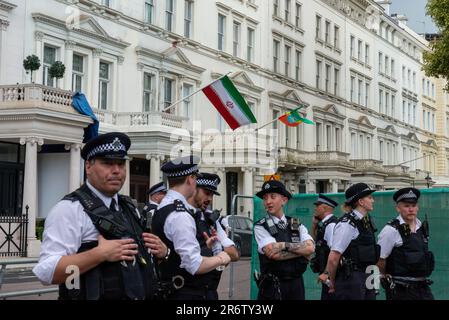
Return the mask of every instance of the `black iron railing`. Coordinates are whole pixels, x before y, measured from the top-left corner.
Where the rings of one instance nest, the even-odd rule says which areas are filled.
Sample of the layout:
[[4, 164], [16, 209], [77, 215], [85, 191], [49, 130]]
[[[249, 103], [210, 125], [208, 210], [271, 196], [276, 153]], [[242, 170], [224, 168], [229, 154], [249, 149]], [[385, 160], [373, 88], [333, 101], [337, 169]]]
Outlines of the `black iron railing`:
[[27, 255], [27, 240], [28, 218], [28, 213], [29, 207], [27, 204], [26, 209], [26, 213], [20, 216], [6, 216], [0, 215], [0, 257], [8, 256], [9, 257], [13, 256], [26, 257]]

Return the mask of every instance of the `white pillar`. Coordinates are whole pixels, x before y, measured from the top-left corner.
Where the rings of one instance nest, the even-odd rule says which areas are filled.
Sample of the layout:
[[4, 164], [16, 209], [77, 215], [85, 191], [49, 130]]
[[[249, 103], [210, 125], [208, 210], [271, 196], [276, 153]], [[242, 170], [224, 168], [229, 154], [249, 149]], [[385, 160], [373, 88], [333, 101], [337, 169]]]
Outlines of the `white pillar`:
[[114, 103], [113, 108], [114, 106], [114, 111], [119, 111], [119, 110], [123, 103], [122, 99], [123, 95], [122, 93], [123, 87], [122, 75], [123, 73], [123, 67], [124, 57], [120, 55], [117, 59], [117, 64], [116, 73], [117, 71], [116, 78], [115, 84], [116, 82], [116, 84], [114, 92], [115, 97], [114, 99]]
[[92, 69], [92, 90], [91, 95], [92, 99], [91, 103], [93, 107], [99, 109], [100, 106], [98, 101], [99, 97], [99, 75], [100, 57], [103, 51], [100, 49], [95, 49], [93, 50]]
[[161, 174], [160, 167], [161, 167], [160, 163], [163, 158], [163, 156], [156, 154], [147, 154], [146, 157], [147, 160], [150, 160], [150, 172], [149, 183], [150, 187], [160, 182], [161, 180]]
[[214, 173], [218, 175], [221, 181], [217, 188], [218, 193], [220, 193], [220, 196], [214, 196], [213, 201], [213, 208], [218, 210], [223, 209], [225, 213], [226, 209], [226, 170], [227, 169], [219, 167], [221, 168], [216, 168], [214, 169]]
[[308, 179], [307, 182], [307, 188], [306, 192], [309, 193], [316, 193], [316, 180], [310, 179]]
[[65, 57], [64, 62], [66, 69], [65, 68], [64, 82], [63, 89], [72, 91], [72, 81], [73, 61], [73, 50], [76, 43], [72, 41], [65, 41]]
[[341, 182], [338, 180], [332, 180], [331, 178], [330, 182], [332, 186], [332, 188], [331, 192], [334, 193], [338, 193], [338, 184]]
[[36, 33], [35, 31], [35, 42], [36, 46], [35, 49], [35, 55], [38, 56], [38, 57], [41, 62], [41, 68], [33, 72], [33, 77], [32, 82], [34, 82], [38, 84], [42, 84], [43, 82], [43, 65], [42, 67], [43, 59], [43, 43], [42, 41], [45, 33], [37, 31]]
[[40, 249], [40, 241], [36, 239], [35, 228], [38, 207], [37, 198], [38, 200], [37, 189], [37, 145], [43, 145], [43, 139], [32, 137], [20, 138], [20, 145], [26, 145], [25, 166], [24, 178], [23, 201], [22, 207], [25, 214], [27, 205], [29, 207], [28, 214], [28, 230], [27, 234], [28, 250], [28, 256], [33, 257], [38, 257]]
[[81, 157], [80, 153], [81, 149], [81, 144], [73, 144], [69, 145], [66, 145], [65, 148], [66, 150], [70, 150], [70, 167], [69, 188], [69, 192], [70, 192], [74, 191], [80, 187], [81, 183]]
[[128, 159], [130, 160], [126, 160], [126, 176], [125, 181], [123, 185], [121, 191], [120, 189], [120, 194], [127, 195], [125, 196], [130, 196], [130, 161], [132, 161], [132, 158]]
[[[252, 196], [254, 195], [253, 184], [253, 174], [254, 168], [249, 167], [245, 167], [241, 169], [244, 173], [243, 182], [243, 195], [248, 196]], [[249, 217], [253, 217], [253, 201], [250, 199], [244, 199], [243, 204], [244, 204], [244, 208], [243, 215], [248, 216], [248, 210], [250, 213]]]
[[9, 21], [0, 19], [0, 83], [4, 84], [6, 80], [6, 73], [5, 73], [7, 49], [7, 35], [6, 31], [7, 31], [9, 25]]

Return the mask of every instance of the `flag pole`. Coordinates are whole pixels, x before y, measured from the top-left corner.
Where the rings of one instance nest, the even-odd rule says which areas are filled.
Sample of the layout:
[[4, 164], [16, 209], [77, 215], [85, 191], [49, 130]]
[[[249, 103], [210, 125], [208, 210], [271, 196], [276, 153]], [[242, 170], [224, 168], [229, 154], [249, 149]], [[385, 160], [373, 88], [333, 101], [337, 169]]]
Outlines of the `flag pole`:
[[172, 108], [181, 102], [189, 98], [199, 92], [213, 83], [223, 78], [233, 72], [231, 71], [222, 76], [210, 83], [204, 86], [187, 96], [180, 99], [176, 101], [166, 108], [161, 111], [164, 112], [165, 112]]
[[[255, 129], [255, 131], [257, 131], [269, 125], [278, 120], [279, 120], [280, 117], [279, 117], [277, 118], [276, 118]], [[304, 105], [299, 105], [301, 106], [293, 110], [288, 112], [288, 114], [289, 114], [304, 107]]]

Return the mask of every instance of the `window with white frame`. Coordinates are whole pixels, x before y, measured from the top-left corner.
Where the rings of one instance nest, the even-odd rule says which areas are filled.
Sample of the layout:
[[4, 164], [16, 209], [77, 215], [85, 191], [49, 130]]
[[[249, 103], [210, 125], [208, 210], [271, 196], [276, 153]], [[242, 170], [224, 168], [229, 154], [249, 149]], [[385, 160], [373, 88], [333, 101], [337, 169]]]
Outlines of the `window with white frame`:
[[321, 89], [321, 74], [322, 62], [320, 60], [316, 60], [316, 87], [317, 89]]
[[353, 59], [355, 56], [355, 38], [352, 34], [350, 37], [350, 55]]
[[184, 83], [183, 86], [183, 98], [185, 98], [183, 101], [183, 116], [190, 119], [192, 116], [192, 96], [189, 96], [192, 94], [193, 90], [193, 86], [189, 84]]
[[340, 74], [340, 70], [338, 68], [334, 68], [334, 95], [339, 96], [339, 86]]
[[363, 134], [359, 134], [358, 144], [357, 157], [359, 159], [363, 159], [364, 157], [364, 136]]
[[388, 76], [390, 73], [389, 69], [390, 65], [389, 58], [388, 56], [385, 56], [385, 63], [384, 65], [385, 69], [384, 74]]
[[316, 123], [316, 151], [321, 151], [321, 136], [322, 124], [320, 123]]
[[143, 111], [145, 112], [154, 111], [155, 106], [154, 101], [154, 75], [150, 73], [144, 72], [143, 85]]
[[358, 48], [357, 59], [360, 61], [362, 61], [362, 48], [363, 44], [362, 40], [358, 40]]
[[321, 16], [316, 15], [316, 35], [315, 33], [316, 39], [321, 39]]
[[241, 25], [239, 22], [235, 21], [233, 23], [233, 54], [235, 57], [239, 57], [240, 55], [240, 37]]
[[353, 159], [357, 159], [357, 144], [356, 137], [357, 137], [356, 133], [352, 132], [351, 133], [351, 155]]
[[381, 139], [379, 142], [379, 160], [384, 161], [384, 143]]
[[394, 117], [395, 117], [395, 108], [396, 98], [394, 94], [392, 94], [391, 97], [391, 116]]
[[369, 107], [369, 97], [370, 85], [369, 83], [365, 83], [365, 102], [364, 106], [367, 107]]
[[108, 106], [109, 98], [108, 100], [110, 81], [110, 64], [106, 62], [100, 61], [99, 70], [99, 101], [98, 106], [99, 104], [99, 109], [106, 110]]
[[423, 124], [423, 129], [426, 129], [426, 112], [424, 109], [422, 112], [422, 118], [423, 122], [422, 126]]
[[340, 29], [338, 26], [334, 25], [334, 47], [338, 49], [339, 49], [340, 46], [339, 45]]
[[435, 133], [435, 115], [436, 114], [432, 113], [432, 132]]
[[412, 115], [413, 117], [412, 122], [413, 120], [412, 124], [415, 125], [416, 125], [416, 104], [414, 104], [413, 107], [413, 113]]
[[110, 0], [101, 0], [101, 3], [103, 6], [110, 7]]
[[302, 53], [300, 50], [296, 50], [295, 59], [295, 77], [296, 81], [301, 81], [302, 75], [301, 77], [302, 61]]
[[248, 28], [247, 31], [247, 61], [249, 62], [253, 62], [254, 60], [254, 48], [255, 34], [255, 30], [251, 28]]
[[355, 102], [355, 77], [353, 76], [351, 76], [350, 81], [350, 94], [351, 102]]
[[[172, 104], [174, 97], [174, 80], [169, 78], [165, 78], [164, 81], [164, 109], [168, 107]], [[170, 113], [174, 113], [173, 108], [167, 111]]]
[[45, 45], [44, 48], [43, 70], [43, 85], [50, 86], [52, 87], [55, 86], [54, 78], [50, 77], [49, 70], [51, 66], [56, 60], [57, 49], [54, 47], [50, 47], [52, 46]]
[[406, 117], [406, 102], [404, 99], [402, 102], [402, 121], [405, 122], [406, 122], [407, 118]]
[[408, 85], [407, 88], [411, 89], [411, 71], [409, 68], [407, 71], [407, 81]]
[[367, 65], [371, 64], [369, 62], [369, 54], [370, 50], [369, 49], [369, 45], [367, 44], [365, 44], [365, 64]]
[[185, 0], [184, 20], [184, 36], [187, 38], [191, 38], [192, 34], [192, 30], [193, 12], [193, 4], [194, 4], [192, 0]]
[[332, 132], [331, 134], [332, 127], [330, 125], [326, 125], [326, 150], [328, 151], [332, 151]]
[[358, 98], [357, 103], [360, 105], [362, 105], [362, 101], [363, 87], [363, 81], [359, 79], [358, 82]]
[[413, 89], [416, 93], [417, 88], [416, 81], [416, 72], [413, 72]]
[[284, 56], [284, 73], [287, 78], [290, 74], [290, 63], [291, 47], [287, 45], [285, 45]]
[[273, 40], [273, 70], [276, 74], [278, 72], [279, 68], [279, 56], [280, 42], [277, 40]]
[[390, 93], [386, 91], [385, 94], [385, 113], [386, 115], [390, 115]]
[[[279, 118], [279, 112], [278, 110], [274, 110], [274, 108], [272, 112], [273, 118], [271, 119], [275, 119]], [[278, 121], [274, 121], [273, 124], [273, 129], [276, 129], [274, 130], [278, 129]]]
[[152, 24], [153, 22], [154, 16], [153, 18], [154, 10], [154, 0], [145, 0], [145, 22], [148, 23]]
[[393, 59], [391, 59], [391, 78], [395, 79], [395, 60]]
[[326, 92], [330, 92], [331, 80], [331, 65], [327, 64], [325, 66], [325, 90]]
[[165, 26], [165, 27], [167, 31], [171, 31], [173, 30], [174, 14], [174, 1], [176, 0], [166, 0], [165, 20], [166, 21]]
[[407, 86], [406, 85], [406, 70], [405, 66], [402, 66], [402, 77], [403, 87]]
[[372, 159], [372, 140], [370, 136], [367, 136], [366, 139], [366, 158], [368, 159]]
[[291, 7], [290, 9], [291, 4], [291, 0], [285, 0], [284, 15], [284, 19], [285, 21], [290, 22], [290, 13]]
[[302, 131], [304, 126], [298, 126], [296, 127], [297, 133], [296, 146], [297, 150], [302, 150], [303, 146], [302, 148], [303, 135]]
[[223, 51], [224, 51], [225, 45], [225, 36], [226, 22], [226, 18], [224, 15], [218, 14], [218, 50]]
[[381, 89], [379, 89], [379, 112], [382, 113], [383, 113], [383, 90]]
[[335, 130], [335, 150], [337, 151], [341, 151], [341, 132], [340, 128], [336, 127]]
[[296, 2], [295, 11], [295, 26], [298, 28], [302, 27], [301, 26], [301, 17], [302, 5], [300, 3]]
[[382, 73], [384, 70], [383, 62], [384, 63], [383, 57], [383, 53], [381, 52], [379, 52], [378, 56], [379, 62], [379, 66], [378, 64], [379, 71], [377, 72]]
[[427, 113], [427, 130], [430, 131], [431, 125], [430, 126], [431, 121], [430, 123], [431, 119], [430, 112], [429, 110]]
[[274, 0], [273, 3], [273, 15], [275, 16], [279, 16], [279, 0]]
[[74, 53], [72, 59], [72, 91], [77, 92], [81, 92], [83, 91], [84, 83], [84, 79], [85, 75], [84, 70], [84, 56]]
[[326, 20], [325, 23], [325, 43], [330, 45], [331, 43], [330, 44], [331, 38], [331, 25], [330, 21]]

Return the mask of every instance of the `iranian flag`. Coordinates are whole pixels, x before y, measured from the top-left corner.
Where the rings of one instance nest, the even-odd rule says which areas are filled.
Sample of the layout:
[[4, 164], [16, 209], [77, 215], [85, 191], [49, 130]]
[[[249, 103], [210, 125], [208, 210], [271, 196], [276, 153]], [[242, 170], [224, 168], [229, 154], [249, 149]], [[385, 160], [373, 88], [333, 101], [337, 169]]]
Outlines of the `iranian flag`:
[[232, 129], [235, 130], [241, 126], [257, 122], [249, 107], [230, 79], [226, 76], [215, 81], [208, 86], [202, 89], [204, 93]]

